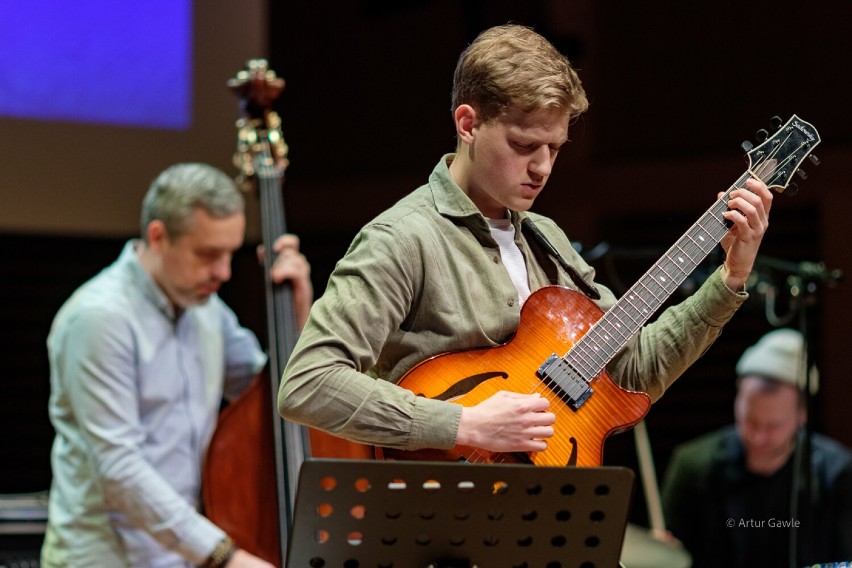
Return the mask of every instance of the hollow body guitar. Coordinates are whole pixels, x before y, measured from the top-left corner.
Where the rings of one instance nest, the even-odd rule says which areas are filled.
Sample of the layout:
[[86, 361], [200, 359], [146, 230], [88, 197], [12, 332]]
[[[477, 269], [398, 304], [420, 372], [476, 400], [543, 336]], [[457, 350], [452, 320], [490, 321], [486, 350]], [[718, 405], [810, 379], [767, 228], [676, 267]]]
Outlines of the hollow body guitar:
[[[548, 286], [533, 293], [524, 304], [519, 327], [511, 340], [501, 346], [456, 352], [437, 356], [418, 365], [402, 378], [399, 384], [420, 396], [453, 401], [466, 406], [475, 405], [501, 390], [522, 393], [539, 393], [551, 401], [550, 410], [556, 414], [555, 435], [548, 440], [548, 450], [532, 453], [490, 453], [475, 448], [459, 447], [452, 450], [425, 450], [410, 452], [382, 448], [381, 453], [385, 459], [465, 460], [480, 463], [533, 463], [537, 465], [562, 466], [566, 465], [593, 466], [601, 464], [603, 444], [606, 437], [638, 422], [648, 411], [651, 399], [644, 393], [631, 392], [621, 388], [603, 371], [588, 382], [581, 380], [562, 388], [554, 379], [541, 378], [538, 369], [556, 353], [572, 353], [577, 343], [602, 316], [601, 309], [583, 295], [567, 288]], [[572, 406], [572, 390], [578, 400], [587, 397], [575, 410]]]
[[821, 139], [813, 126], [794, 115], [760, 145], [748, 151], [749, 168], [659, 260], [606, 313], [580, 292], [557, 286], [546, 286], [530, 295], [523, 307], [517, 332], [507, 343], [492, 347], [441, 354], [420, 363], [401, 378], [398, 384], [419, 396], [450, 401], [467, 406], [476, 405], [501, 390], [522, 393], [539, 393], [551, 401], [550, 410], [556, 415], [555, 432], [545, 451], [528, 453], [497, 453], [460, 445], [451, 450], [428, 450], [406, 451], [377, 447], [377, 457], [384, 459], [469, 461], [479, 463], [526, 463], [542, 466], [570, 466], [593, 467], [602, 465], [604, 441], [610, 435], [630, 428], [645, 416], [651, 404], [647, 394], [625, 390], [616, 384], [604, 369], [609, 362], [720, 242], [730, 228], [724, 216], [731, 191], [743, 187], [749, 177], [761, 179], [773, 190], [784, 193], [793, 174]]

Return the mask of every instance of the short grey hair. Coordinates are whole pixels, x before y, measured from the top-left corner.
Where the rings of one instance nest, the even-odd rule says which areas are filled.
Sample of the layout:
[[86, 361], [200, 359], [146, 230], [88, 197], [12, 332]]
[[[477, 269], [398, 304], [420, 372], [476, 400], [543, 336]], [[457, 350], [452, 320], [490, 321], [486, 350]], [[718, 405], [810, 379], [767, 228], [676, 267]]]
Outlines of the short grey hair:
[[244, 199], [234, 180], [221, 171], [209, 165], [198, 163], [183, 163], [171, 166], [160, 173], [150, 186], [142, 204], [141, 219], [141, 231], [143, 240], [147, 238], [147, 227], [153, 221], [158, 220], [164, 223], [170, 239], [174, 240], [187, 231], [187, 222], [195, 209], [200, 207], [215, 217], [224, 217], [243, 212], [245, 207]]

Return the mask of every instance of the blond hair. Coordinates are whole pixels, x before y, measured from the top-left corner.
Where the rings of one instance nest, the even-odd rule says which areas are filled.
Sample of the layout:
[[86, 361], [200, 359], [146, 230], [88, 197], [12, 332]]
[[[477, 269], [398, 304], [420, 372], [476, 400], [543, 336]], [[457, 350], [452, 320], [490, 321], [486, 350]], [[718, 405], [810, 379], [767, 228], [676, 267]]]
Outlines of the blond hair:
[[551, 43], [530, 28], [523, 26], [511, 24], [491, 28], [481, 33], [461, 54], [455, 70], [452, 97], [452, 112], [461, 104], [468, 104], [475, 108], [484, 123], [499, 117], [512, 107], [528, 112], [543, 110], [564, 110], [571, 119], [587, 110], [588, 102], [581, 81], [567, 58], [556, 50]]

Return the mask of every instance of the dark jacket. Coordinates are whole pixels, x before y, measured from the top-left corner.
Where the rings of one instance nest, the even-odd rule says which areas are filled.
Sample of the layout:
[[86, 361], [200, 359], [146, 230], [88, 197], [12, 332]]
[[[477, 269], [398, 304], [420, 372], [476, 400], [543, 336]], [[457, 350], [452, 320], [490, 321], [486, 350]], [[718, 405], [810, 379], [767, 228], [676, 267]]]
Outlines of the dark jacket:
[[[673, 534], [682, 541], [693, 556], [693, 568], [710, 567], [762, 567], [781, 568], [852, 560], [852, 453], [836, 441], [814, 433], [811, 444], [811, 496], [806, 490], [805, 476], [798, 475], [798, 503], [791, 508], [791, 491], [796, 461], [794, 455], [782, 469], [767, 478], [746, 472], [742, 446], [734, 426], [729, 426], [676, 448], [664, 478], [662, 497], [667, 525]], [[790, 539], [796, 537], [797, 559], [792, 565]]]

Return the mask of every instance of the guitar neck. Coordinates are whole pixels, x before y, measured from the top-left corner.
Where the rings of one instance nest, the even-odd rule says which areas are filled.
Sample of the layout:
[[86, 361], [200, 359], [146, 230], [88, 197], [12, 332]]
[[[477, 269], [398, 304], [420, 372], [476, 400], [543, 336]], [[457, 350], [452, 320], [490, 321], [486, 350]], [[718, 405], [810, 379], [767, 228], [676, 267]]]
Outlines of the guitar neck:
[[751, 173], [745, 172], [700, 218], [589, 330], [564, 358], [586, 379], [590, 380], [599, 374], [618, 352], [641, 328], [720, 242], [728, 230], [728, 225], [722, 214], [728, 210], [727, 203], [731, 192], [738, 187], [743, 187]]
[[[624, 346], [719, 243], [728, 231], [728, 224], [722, 214], [727, 211], [730, 194], [734, 189], [745, 186], [746, 180], [752, 177], [762, 180], [770, 188], [783, 193], [791, 184], [790, 179], [803, 161], [822, 140], [812, 125], [794, 115], [784, 124], [779, 126], [777, 131], [758, 146], [748, 151], [749, 167], [740, 177], [662, 257], [624, 295], [615, 305], [598, 320], [563, 359], [571, 368], [588, 381], [597, 376], [620, 349]], [[819, 163], [812, 155], [813, 162]]]

